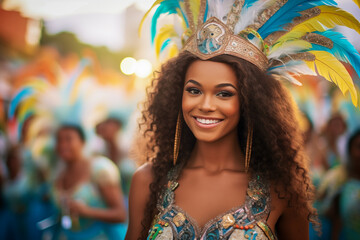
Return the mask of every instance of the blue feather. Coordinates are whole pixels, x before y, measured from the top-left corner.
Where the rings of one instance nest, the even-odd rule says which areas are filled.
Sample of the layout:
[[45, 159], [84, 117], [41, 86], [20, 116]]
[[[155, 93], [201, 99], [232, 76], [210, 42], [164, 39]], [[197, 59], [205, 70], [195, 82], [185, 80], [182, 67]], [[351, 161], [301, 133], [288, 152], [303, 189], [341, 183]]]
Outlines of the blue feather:
[[177, 1], [179, 0], [166, 0], [162, 2], [161, 2], [159, 6], [156, 10], [152, 18], [151, 27], [151, 41], [153, 45], [154, 41], [157, 31], [157, 22], [159, 18], [162, 14], [175, 14], [179, 13], [177, 11], [178, 8], [180, 10], [185, 20], [186, 26], [189, 27], [189, 24], [186, 15], [181, 8], [179, 2], [181, 2], [184, 0]]
[[243, 9], [249, 8], [250, 7], [259, 0], [245, 0], [243, 7]]
[[69, 102], [63, 102], [61, 106], [57, 107], [53, 114], [55, 119], [56, 119], [60, 122], [68, 124], [73, 124], [75, 125], [81, 123], [83, 119], [81, 118], [84, 112], [83, 113], [84, 107], [84, 100], [82, 96], [77, 96], [77, 97], [74, 103], [70, 104]]
[[313, 32], [326, 37], [332, 40], [334, 44], [332, 49], [327, 48], [323, 46], [315, 44], [312, 44], [312, 48], [309, 50], [315, 50], [326, 51], [331, 53], [339, 60], [348, 63], [350, 63], [356, 72], [359, 77], [360, 77], [360, 55], [353, 45], [345, 38], [345, 36], [340, 33], [329, 30], [322, 32]]
[[31, 87], [26, 87], [22, 89], [17, 93], [10, 103], [9, 108], [9, 118], [11, 119], [14, 117], [15, 113], [15, 112], [17, 108], [23, 100], [29, 97], [35, 93], [35, 90]]
[[208, 13], [208, 3], [206, 0], [206, 6], [204, 14], [203, 22], [206, 22]]
[[86, 58], [82, 58], [77, 67], [75, 69], [71, 75], [68, 83], [65, 89], [65, 93], [67, 97], [70, 96], [71, 92], [71, 91], [74, 87], [74, 85], [79, 77], [87, 66], [91, 64], [91, 60]]
[[290, 0], [286, 3], [272, 16], [268, 20], [258, 31], [258, 32], [264, 40], [268, 35], [274, 32], [279, 31], [286, 31], [282, 28], [289, 23], [291, 23], [294, 18], [301, 16], [300, 12], [317, 6], [326, 5], [336, 6], [338, 4], [333, 0]]
[[170, 38], [166, 39], [162, 44], [160, 49], [160, 53], [164, 51], [163, 50], [167, 47], [171, 40]]

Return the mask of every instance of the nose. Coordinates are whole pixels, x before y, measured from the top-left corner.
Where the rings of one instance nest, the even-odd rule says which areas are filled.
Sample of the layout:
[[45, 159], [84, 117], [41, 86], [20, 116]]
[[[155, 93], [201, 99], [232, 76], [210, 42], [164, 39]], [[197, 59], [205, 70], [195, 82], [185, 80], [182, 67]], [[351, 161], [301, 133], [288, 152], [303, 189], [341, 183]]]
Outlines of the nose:
[[199, 105], [199, 110], [205, 112], [212, 112], [216, 110], [216, 105], [215, 105], [211, 95], [204, 95]]

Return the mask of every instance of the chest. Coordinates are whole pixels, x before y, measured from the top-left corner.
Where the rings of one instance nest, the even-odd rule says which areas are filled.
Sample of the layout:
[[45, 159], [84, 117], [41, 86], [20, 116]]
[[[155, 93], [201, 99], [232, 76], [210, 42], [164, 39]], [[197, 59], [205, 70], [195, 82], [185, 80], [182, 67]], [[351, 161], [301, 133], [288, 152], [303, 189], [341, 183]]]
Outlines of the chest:
[[[176, 199], [182, 199], [175, 196], [175, 190], [180, 187], [178, 181], [169, 181], [166, 190], [159, 200], [158, 207], [160, 212], [149, 232], [148, 239], [184, 239], [188, 240], [203, 239], [227, 239], [232, 240], [237, 239], [241, 240], [244, 239], [261, 240], [276, 239], [266, 222], [268, 216], [270, 211], [270, 196], [268, 186], [264, 185], [259, 181], [251, 180], [245, 190], [245, 200], [242, 205], [230, 209], [210, 219], [204, 224], [200, 225], [192, 214], [196, 214], [197, 210], [204, 215], [213, 211], [208, 204], [213, 204], [211, 199], [206, 200], [202, 205], [197, 202], [195, 207], [190, 206], [193, 211], [191, 214], [182, 208]], [[186, 183], [184, 189], [180, 191], [176, 191], [176, 195], [180, 192], [180, 195], [197, 189], [193, 186], [192, 190], [186, 189]], [[230, 201], [224, 201], [230, 204], [234, 204]], [[221, 193], [213, 193], [216, 195], [221, 195]], [[193, 193], [197, 196], [200, 193]], [[224, 206], [221, 202], [218, 205]], [[239, 195], [244, 194], [239, 191]], [[186, 206], [184, 201], [182, 206]], [[232, 198], [231, 194], [228, 198]], [[202, 210], [196, 209], [198, 207]]]
[[176, 189], [174, 196], [175, 203], [193, 217], [202, 228], [209, 220], [235, 207], [239, 207], [245, 203], [248, 180], [246, 176], [237, 175], [233, 176], [229, 175], [219, 176], [191, 177], [184, 176], [179, 180], [179, 185]]
[[91, 179], [89, 168], [88, 170], [87, 168], [82, 171], [63, 171], [56, 180], [55, 184], [57, 188], [62, 190], [65, 191], [71, 192], [79, 186], [86, 182], [87, 182]]

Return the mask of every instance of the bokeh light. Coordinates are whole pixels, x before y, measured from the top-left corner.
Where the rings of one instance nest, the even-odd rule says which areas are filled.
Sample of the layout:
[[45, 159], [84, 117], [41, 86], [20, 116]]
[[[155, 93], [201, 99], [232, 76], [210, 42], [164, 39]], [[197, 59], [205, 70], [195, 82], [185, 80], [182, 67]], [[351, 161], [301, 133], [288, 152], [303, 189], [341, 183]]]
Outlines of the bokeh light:
[[145, 78], [145, 77], [149, 76], [152, 70], [152, 65], [148, 60], [144, 59], [141, 59], [137, 61], [136, 64], [135, 74], [139, 77], [141, 78]]
[[137, 62], [134, 58], [130, 57], [126, 57], [121, 61], [120, 68], [122, 72], [126, 75], [129, 75], [134, 74], [137, 67]]

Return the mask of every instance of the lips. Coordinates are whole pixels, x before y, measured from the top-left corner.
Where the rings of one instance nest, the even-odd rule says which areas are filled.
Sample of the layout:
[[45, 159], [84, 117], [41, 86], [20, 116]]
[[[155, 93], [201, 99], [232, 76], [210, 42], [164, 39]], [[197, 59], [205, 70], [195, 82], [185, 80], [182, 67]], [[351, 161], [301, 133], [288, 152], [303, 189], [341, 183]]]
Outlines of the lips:
[[217, 119], [215, 119], [201, 118], [195, 117], [196, 121], [198, 121], [200, 123], [209, 125], [210, 124], [215, 124], [221, 122], [221, 120]]
[[193, 117], [197, 125], [202, 128], [211, 128], [217, 126], [221, 121], [222, 123], [223, 119], [213, 118], [196, 117]]

